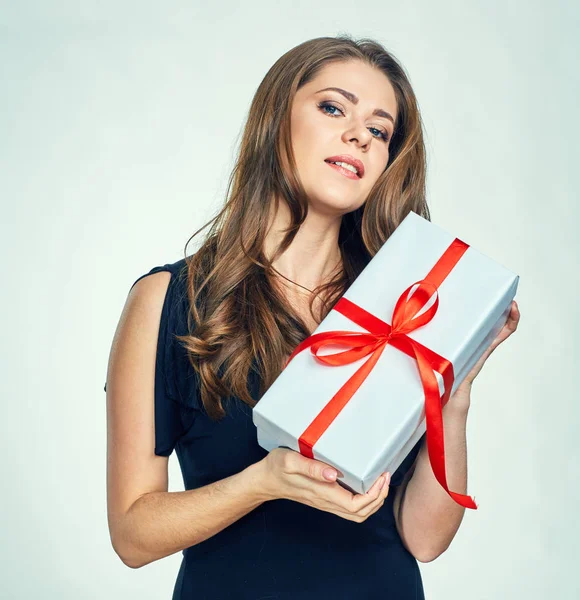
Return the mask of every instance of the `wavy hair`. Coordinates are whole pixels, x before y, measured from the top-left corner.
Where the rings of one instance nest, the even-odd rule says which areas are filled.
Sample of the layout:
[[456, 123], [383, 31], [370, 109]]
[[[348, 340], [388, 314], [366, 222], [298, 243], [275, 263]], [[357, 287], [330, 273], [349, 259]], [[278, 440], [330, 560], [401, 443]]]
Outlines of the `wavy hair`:
[[[306, 41], [288, 51], [275, 62], [260, 84], [251, 103], [236, 162], [228, 182], [225, 203], [217, 215], [192, 235], [185, 246], [189, 304], [188, 335], [176, 337], [186, 349], [191, 364], [199, 375], [201, 399], [208, 416], [215, 421], [227, 415], [221, 399], [234, 395], [253, 408], [256, 403], [247, 387], [251, 369], [260, 377], [260, 398], [280, 373], [291, 351], [310, 334], [304, 321], [284, 297], [274, 281], [276, 271], [271, 263], [287, 249], [307, 215], [308, 199], [299, 179], [293, 154], [290, 133], [290, 112], [295, 93], [329, 63], [358, 60], [383, 71], [395, 90], [397, 117], [389, 149], [389, 162], [362, 206], [342, 217], [338, 240], [343, 264], [343, 271], [315, 289], [309, 305], [312, 316], [319, 323], [328, 313], [400, 223], [411, 210], [430, 220], [425, 194], [426, 160], [422, 122], [416, 98], [404, 69], [395, 57], [376, 41], [368, 38], [356, 40], [345, 34], [335, 37], [321, 37]], [[277, 207], [281, 200], [289, 207], [291, 224], [273, 256], [268, 260], [263, 251], [271, 207]], [[187, 244], [210, 224], [210, 228], [199, 250], [187, 257]], [[322, 303], [321, 312], [315, 317], [312, 306], [317, 296]]]

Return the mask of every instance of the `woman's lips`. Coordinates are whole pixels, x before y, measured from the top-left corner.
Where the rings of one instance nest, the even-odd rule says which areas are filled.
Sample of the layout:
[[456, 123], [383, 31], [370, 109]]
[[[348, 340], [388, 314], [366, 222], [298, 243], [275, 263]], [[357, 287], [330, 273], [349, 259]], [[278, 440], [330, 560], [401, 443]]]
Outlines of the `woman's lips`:
[[342, 174], [346, 177], [350, 179], [356, 180], [360, 180], [361, 178], [355, 173], [351, 171], [350, 170], [338, 165], [330, 162], [326, 162], [330, 167], [336, 170]]

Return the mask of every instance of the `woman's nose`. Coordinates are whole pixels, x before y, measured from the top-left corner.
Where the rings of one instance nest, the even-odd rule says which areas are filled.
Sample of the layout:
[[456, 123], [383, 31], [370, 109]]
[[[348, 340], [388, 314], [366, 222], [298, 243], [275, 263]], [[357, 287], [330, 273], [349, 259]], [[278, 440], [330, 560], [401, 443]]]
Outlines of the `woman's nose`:
[[348, 142], [357, 141], [359, 146], [365, 146], [369, 143], [372, 138], [371, 134], [364, 124], [354, 125], [348, 128], [343, 134], [343, 140]]

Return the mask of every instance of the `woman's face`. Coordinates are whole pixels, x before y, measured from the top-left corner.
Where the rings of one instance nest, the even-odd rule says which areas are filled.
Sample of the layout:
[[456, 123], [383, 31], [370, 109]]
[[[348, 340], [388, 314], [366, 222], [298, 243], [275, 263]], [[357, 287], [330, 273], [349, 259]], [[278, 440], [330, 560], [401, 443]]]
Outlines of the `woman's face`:
[[[293, 103], [291, 113], [291, 129], [292, 145], [300, 179], [309, 199], [312, 208], [329, 215], [340, 215], [353, 211], [363, 204], [376, 181], [387, 166], [389, 155], [389, 141], [392, 136], [397, 113], [397, 107], [394, 90], [388, 79], [381, 71], [357, 60], [327, 64], [315, 78], [298, 90]], [[345, 162], [361, 161], [364, 172], [361, 177], [360, 167], [357, 176], [348, 170], [329, 164], [328, 159], [342, 155]]]

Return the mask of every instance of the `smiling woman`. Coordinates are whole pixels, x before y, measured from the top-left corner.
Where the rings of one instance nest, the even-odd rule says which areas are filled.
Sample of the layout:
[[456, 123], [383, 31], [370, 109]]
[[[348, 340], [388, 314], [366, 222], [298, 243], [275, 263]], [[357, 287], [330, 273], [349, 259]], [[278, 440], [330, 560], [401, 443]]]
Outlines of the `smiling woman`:
[[[108, 461], [107, 479], [109, 528], [114, 549], [126, 565], [136, 568], [177, 552], [184, 554], [173, 598], [273, 598], [295, 600], [330, 597], [336, 600], [382, 596], [400, 600], [424, 598], [417, 560], [427, 560], [428, 554], [417, 539], [403, 539], [404, 492], [423, 442], [422, 438], [383, 487], [380, 481], [365, 495], [351, 493], [336, 483], [336, 470], [284, 447], [267, 452], [258, 444], [251, 410], [278, 376], [288, 356], [316, 327], [411, 210], [429, 219], [425, 196], [425, 155], [420, 115], [410, 83], [398, 61], [378, 42], [341, 36], [312, 39], [288, 51], [269, 70], [253, 98], [226, 200], [198, 252], [140, 275], [131, 288], [112, 345], [107, 378]], [[167, 459], [176, 448], [185, 486], [184, 492], [168, 492]]]
[[[338, 217], [361, 208], [389, 163], [390, 147], [389, 141], [395, 127], [398, 103], [394, 87], [383, 71], [360, 60], [348, 60], [328, 64], [311, 80], [303, 84], [296, 92], [291, 111], [291, 129], [292, 147], [297, 169], [306, 194], [309, 200], [309, 209], [332, 210]], [[357, 183], [349, 185], [345, 178]]]

